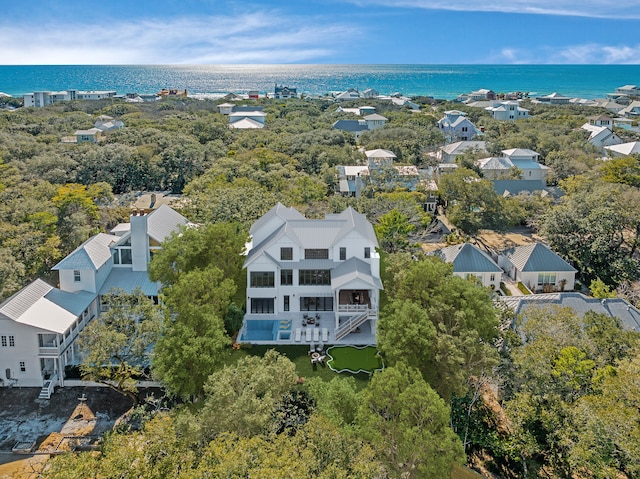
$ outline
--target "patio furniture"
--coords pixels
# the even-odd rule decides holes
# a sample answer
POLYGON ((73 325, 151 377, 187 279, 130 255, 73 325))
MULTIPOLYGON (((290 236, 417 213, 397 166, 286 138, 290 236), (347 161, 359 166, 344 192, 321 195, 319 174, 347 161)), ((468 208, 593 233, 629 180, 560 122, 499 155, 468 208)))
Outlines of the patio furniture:
POLYGON ((297 328, 295 332, 295 341, 300 342, 301 340, 301 328, 297 328))
POLYGON ((320 338, 319 335, 320 331, 318 329, 314 329, 313 332, 313 338, 314 342, 318 342, 320 338))
POLYGON ((328 340, 328 329, 326 328, 322 328, 322 340, 323 342, 327 342, 328 340))
POLYGON ((309 342, 312 340, 312 329, 306 329, 305 336, 306 334, 305 339, 308 343, 309 342))

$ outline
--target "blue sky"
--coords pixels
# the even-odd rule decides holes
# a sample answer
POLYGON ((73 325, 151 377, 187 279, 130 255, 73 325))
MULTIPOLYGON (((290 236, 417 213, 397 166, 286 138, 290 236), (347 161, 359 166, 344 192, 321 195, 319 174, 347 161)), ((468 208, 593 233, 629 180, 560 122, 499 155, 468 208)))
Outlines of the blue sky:
POLYGON ((27 0, 0 7, 0 64, 215 64, 238 63, 339 63, 497 64, 521 63, 530 64, 640 64, 640 0, 276 0, 270 1, 202 0, 113 0, 101 4, 75 0, 27 0))

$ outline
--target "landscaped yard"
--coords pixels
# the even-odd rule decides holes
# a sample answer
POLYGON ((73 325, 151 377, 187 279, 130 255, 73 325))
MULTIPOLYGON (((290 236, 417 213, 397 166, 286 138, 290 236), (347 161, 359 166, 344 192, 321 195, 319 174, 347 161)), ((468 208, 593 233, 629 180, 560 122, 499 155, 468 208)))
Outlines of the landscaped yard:
MULTIPOLYGON (((231 350, 230 354, 226 359, 225 364, 231 365, 236 363, 240 359, 249 355, 263 356, 268 349, 274 349, 289 358, 295 365, 299 376, 306 379, 316 377, 329 381, 336 376, 336 372, 332 371, 326 364, 312 364, 311 361, 309 346, 305 345, 277 346, 258 345, 244 346, 239 350, 231 350)), ((353 374, 359 389, 366 387, 369 381, 369 373, 353 374)))
POLYGON ((360 373, 369 374, 384 367, 383 363, 374 346, 359 347, 351 346, 332 346, 327 352, 330 358, 327 364, 330 368, 338 372, 360 373))

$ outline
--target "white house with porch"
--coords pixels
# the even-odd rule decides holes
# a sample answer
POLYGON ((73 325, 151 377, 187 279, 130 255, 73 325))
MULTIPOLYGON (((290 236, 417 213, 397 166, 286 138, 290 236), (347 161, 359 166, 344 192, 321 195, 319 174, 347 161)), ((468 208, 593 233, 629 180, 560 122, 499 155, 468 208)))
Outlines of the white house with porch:
POLYGON ((147 268, 151 257, 170 234, 189 223, 185 218, 165 204, 152 211, 137 210, 131 215, 130 222, 117 225, 110 234, 100 233, 83 243, 54 267, 59 273, 59 289, 41 280, 36 280, 0 304, 0 386, 19 386, 42 387, 41 397, 49 398, 55 386, 64 386, 64 366, 78 364, 78 350, 75 340, 87 324, 101 313, 103 295, 116 288, 129 293, 140 287, 145 295, 157 302, 159 285, 148 278, 147 268))
POLYGON ((380 278, 380 259, 377 250, 378 244, 373 228, 364 215, 348 207, 343 213, 327 215, 324 220, 307 219, 294 208, 288 208, 279 203, 251 226, 251 241, 248 245, 245 266, 247 273, 247 311, 237 341, 241 343, 266 344, 375 344, 380 291, 383 287, 380 278))

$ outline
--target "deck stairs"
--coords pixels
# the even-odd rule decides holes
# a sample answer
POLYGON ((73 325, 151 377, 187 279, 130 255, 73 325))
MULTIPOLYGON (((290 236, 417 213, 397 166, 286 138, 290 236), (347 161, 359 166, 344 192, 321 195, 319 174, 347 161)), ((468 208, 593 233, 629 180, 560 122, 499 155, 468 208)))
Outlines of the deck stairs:
POLYGON ((338 329, 335 330, 335 339, 340 340, 342 339, 352 332, 358 327, 370 319, 375 319, 377 315, 374 310, 368 309, 358 314, 351 317, 340 325, 338 329))

